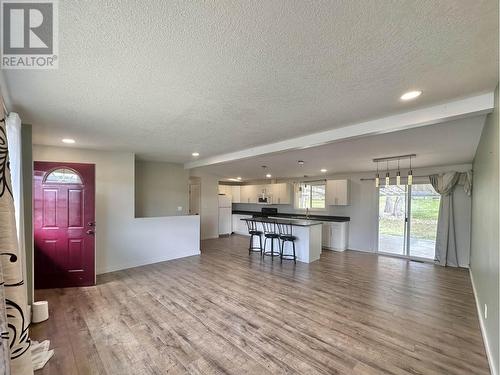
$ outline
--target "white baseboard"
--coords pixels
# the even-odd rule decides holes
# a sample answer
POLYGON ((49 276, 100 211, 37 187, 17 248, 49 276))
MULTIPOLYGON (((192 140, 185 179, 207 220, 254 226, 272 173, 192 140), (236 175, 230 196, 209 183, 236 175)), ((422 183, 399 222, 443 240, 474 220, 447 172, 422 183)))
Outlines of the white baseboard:
POLYGON ((181 255, 176 255, 172 257, 168 255, 156 258, 152 258, 144 260, 138 261, 127 262, 118 264, 114 264, 110 266, 103 268, 96 269, 96 276, 99 275, 112 272, 119 271, 131 268, 139 267, 152 264, 173 260, 193 256, 200 255, 200 250, 192 250, 194 251, 181 255))
POLYGON ((485 326, 482 312, 478 298, 475 285, 473 276, 471 271, 469 268, 469 273, 476 305, 479 319, 480 327, 487 356, 491 374, 494 375, 498 375, 497 369, 494 366, 492 359, 492 355, 489 343, 487 338, 485 326))

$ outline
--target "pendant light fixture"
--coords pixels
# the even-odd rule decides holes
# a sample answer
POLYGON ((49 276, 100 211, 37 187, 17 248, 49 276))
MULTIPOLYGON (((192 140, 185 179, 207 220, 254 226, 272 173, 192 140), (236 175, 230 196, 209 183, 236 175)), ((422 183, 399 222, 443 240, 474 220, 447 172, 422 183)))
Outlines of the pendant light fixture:
POLYGON ((401 155, 378 158, 372 159, 373 163, 377 163, 377 172, 375 180, 375 184, 376 188, 380 188, 379 163, 386 162, 386 168, 385 185, 388 186, 390 185, 390 181, 389 162, 397 161, 398 165, 397 164, 396 182, 397 186, 401 186, 401 175, 400 162, 401 160, 410 159, 410 166, 408 174, 408 185, 412 185, 413 182, 412 159, 416 157, 416 154, 404 154, 406 155, 401 155))
POLYGON ((400 167, 400 159, 398 159, 398 169, 396 177, 396 184, 399 188, 401 180, 400 167))
POLYGON ((409 159, 410 161, 410 168, 409 170, 407 182, 408 186, 411 186, 413 182, 413 174, 411 164, 411 155, 409 159))
POLYGON ((388 186, 390 185, 390 176, 388 166, 388 160, 387 163, 387 170, 385 180, 385 185, 388 186))

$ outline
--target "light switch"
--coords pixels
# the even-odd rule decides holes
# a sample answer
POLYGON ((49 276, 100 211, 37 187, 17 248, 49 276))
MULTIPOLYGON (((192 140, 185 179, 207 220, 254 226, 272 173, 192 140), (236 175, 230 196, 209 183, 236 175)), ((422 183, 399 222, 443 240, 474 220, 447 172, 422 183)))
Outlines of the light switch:
POLYGON ((178 211, 182 211, 183 207, 182 206, 178 206, 177 209, 178 211))

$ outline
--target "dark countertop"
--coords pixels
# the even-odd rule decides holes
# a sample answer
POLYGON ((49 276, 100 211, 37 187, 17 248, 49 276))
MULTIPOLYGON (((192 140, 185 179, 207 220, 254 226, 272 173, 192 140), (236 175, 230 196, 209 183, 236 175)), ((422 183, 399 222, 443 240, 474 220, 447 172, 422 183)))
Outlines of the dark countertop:
MULTIPOLYGON (((335 222, 349 222, 351 217, 338 216, 316 215, 309 215, 308 220, 317 220, 335 222)), ((305 219, 307 215, 303 214, 283 213, 279 213, 271 217, 289 218, 305 219)), ((232 212, 233 214, 248 215, 262 215, 262 213, 257 211, 233 210, 232 212)))
MULTIPOLYGON (((291 219, 289 220, 285 219, 281 219, 265 218, 261 217, 261 218, 258 217, 251 219, 256 221, 257 222, 271 222, 279 224, 287 224, 295 226, 300 226, 305 227, 322 224, 322 222, 320 221, 305 220, 295 219, 291 219)), ((247 219, 240 219, 243 220, 249 220, 247 219)))

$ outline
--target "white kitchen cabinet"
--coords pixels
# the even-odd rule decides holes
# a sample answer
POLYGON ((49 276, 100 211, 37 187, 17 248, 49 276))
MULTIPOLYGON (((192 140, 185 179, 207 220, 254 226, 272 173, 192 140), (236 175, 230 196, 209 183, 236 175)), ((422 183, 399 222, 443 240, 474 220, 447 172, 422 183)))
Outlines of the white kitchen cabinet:
POLYGON ((232 203, 240 203, 240 186, 234 185, 236 186, 231 186, 232 199, 232 203))
POLYGON ((261 193, 260 186, 262 185, 242 185, 240 191, 240 203, 258 203, 258 198, 261 193))
POLYGON ((328 249, 338 251, 343 251, 347 249, 348 243, 348 232, 349 222, 323 222, 322 231, 322 247, 328 249))
POLYGON ((252 199, 252 195, 254 190, 252 185, 242 185, 240 189, 240 203, 253 203, 252 199))
POLYGON ((232 217, 232 229, 234 233, 245 235, 248 235, 248 229, 245 221, 244 221, 240 219, 248 218, 252 218, 252 216, 250 215, 233 214, 232 217))
POLYGON ((329 248, 331 240, 331 226, 329 222, 323 222, 322 227, 322 247, 325 248, 329 248))
POLYGON ((218 193, 221 194, 227 195, 231 195, 231 187, 232 186, 228 185, 219 184, 218 187, 218 193))
POLYGON ((271 202, 267 203, 278 204, 291 204, 291 185, 288 183, 279 183, 277 184, 249 185, 238 186, 239 190, 239 197, 237 202, 233 197, 233 203, 259 203, 259 198, 266 197, 271 198, 271 202))
POLYGON ((291 202, 291 187, 289 183, 276 183, 278 184, 273 184, 269 185, 270 187, 270 193, 272 196, 272 203, 275 204, 290 204, 291 202))
POLYGON ((236 185, 225 185, 219 184, 218 188, 218 192, 219 194, 223 194, 231 197, 232 203, 240 203, 240 186, 236 185))
POLYGON ((350 204, 350 180, 346 179, 344 180, 327 180, 326 189, 326 205, 337 205, 341 206, 350 204))

